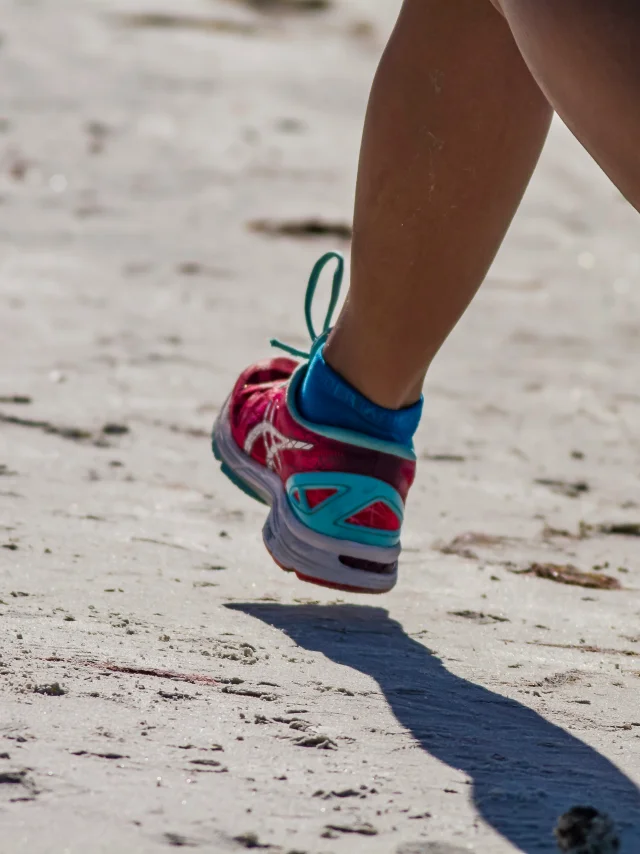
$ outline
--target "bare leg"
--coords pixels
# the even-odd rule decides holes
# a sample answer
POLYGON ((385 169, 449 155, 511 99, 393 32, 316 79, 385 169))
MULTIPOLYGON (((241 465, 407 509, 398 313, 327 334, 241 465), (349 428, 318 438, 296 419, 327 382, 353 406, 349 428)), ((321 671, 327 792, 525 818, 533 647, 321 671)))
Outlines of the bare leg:
POLYGON ((345 308, 324 352, 329 363, 366 396, 383 407, 398 408, 418 400, 427 367, 480 286, 518 206, 544 142, 552 112, 521 57, 506 22, 487 0, 406 0, 375 79, 366 121, 357 190, 351 288, 345 308))
POLYGON ((636 0, 501 0, 502 8, 524 57, 537 81, 558 112, 587 149, 636 208, 640 210, 640 3, 636 0))

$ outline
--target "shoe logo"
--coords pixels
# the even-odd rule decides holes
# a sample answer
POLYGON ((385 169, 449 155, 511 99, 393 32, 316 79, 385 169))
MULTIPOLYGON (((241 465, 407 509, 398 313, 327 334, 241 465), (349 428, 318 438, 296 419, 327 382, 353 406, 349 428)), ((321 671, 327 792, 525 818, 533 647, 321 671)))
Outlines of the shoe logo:
POLYGON ((270 404, 265 413, 265 419, 254 427, 247 435, 244 446, 245 454, 250 455, 257 439, 263 438, 266 451, 266 466, 272 470, 278 470, 280 464, 279 455, 282 451, 291 450, 313 450, 313 445, 286 437, 273 425, 272 420, 275 410, 275 404, 270 404))

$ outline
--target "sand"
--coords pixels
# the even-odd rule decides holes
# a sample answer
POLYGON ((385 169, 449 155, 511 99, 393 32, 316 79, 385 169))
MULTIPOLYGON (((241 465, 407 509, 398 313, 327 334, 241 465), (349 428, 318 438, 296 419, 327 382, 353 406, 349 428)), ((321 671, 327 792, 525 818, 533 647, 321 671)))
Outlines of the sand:
POLYGON ((347 246, 357 151, 368 86, 398 2, 338 0, 325 11, 288 8, 279 14, 231 0, 5 1, 0 26, 0 341, 0 850, 5 854, 154 854, 175 846, 218 852, 258 849, 285 854, 492 854, 553 852, 556 819, 572 807, 591 805, 612 815, 627 854, 640 851, 640 586, 639 539, 640 396, 636 382, 640 316, 638 218, 558 122, 531 189, 481 294, 442 352, 428 380, 426 414, 416 443, 421 465, 409 508, 400 584, 382 599, 328 593, 283 575, 263 551, 260 533, 265 511, 222 478, 209 451, 210 426, 239 369, 267 352, 270 336, 305 345, 302 305, 307 273, 321 251, 347 246), (566 585, 525 571, 533 564, 567 565, 618 581, 613 590, 566 585), (330 235, 277 234, 281 223, 328 222, 330 235))

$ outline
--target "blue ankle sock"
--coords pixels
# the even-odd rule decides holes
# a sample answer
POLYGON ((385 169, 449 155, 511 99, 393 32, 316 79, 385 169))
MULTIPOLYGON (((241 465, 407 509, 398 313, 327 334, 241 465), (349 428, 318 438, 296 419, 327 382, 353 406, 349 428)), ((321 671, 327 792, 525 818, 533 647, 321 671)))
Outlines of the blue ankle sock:
POLYGON ((347 382, 327 364, 320 349, 312 358, 298 395, 298 405, 303 416, 313 423, 342 428, 362 433, 375 438, 410 447, 421 417, 423 406, 423 399, 408 407, 398 410, 387 409, 370 401, 347 382))

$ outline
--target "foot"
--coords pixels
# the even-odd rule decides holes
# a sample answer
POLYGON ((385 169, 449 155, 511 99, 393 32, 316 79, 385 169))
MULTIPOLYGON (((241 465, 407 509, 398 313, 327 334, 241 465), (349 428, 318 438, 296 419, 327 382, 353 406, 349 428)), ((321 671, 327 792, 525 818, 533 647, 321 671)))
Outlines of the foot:
MULTIPOLYGON (((213 427, 213 450, 223 472, 242 490, 271 508, 263 529, 264 544, 276 563, 284 570, 296 573, 299 579, 339 590, 367 593, 383 593, 392 589, 397 581, 401 531, 406 497, 415 474, 415 456, 411 449, 340 428, 328 427, 306 421, 297 407, 297 395, 308 364, 280 356, 251 366, 242 373, 213 427)), ((322 266, 335 257, 332 253, 320 260, 312 275, 307 302, 309 308, 322 266)), ((342 262, 340 258, 330 309, 323 332, 327 333, 342 274, 342 262)), ((316 348, 325 336, 316 336, 307 311, 308 325, 316 348)))

